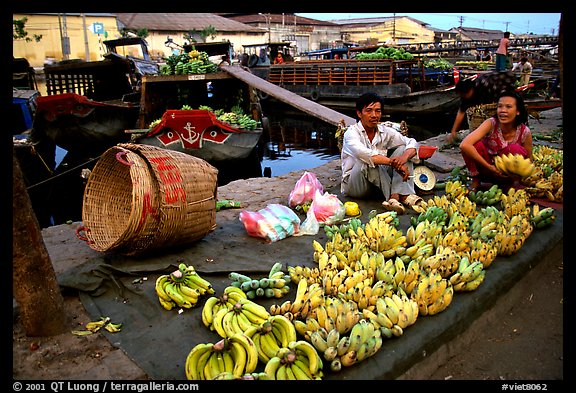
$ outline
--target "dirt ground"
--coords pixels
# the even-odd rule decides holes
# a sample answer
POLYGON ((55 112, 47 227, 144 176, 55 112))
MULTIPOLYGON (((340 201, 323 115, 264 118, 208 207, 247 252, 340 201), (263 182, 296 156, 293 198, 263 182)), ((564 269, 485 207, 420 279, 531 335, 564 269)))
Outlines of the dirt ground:
MULTIPOLYGON (((531 285, 527 285, 504 305, 496 316, 485 322, 481 330, 473 332, 474 336, 467 347, 450 354, 448 359, 427 373, 426 379, 443 380, 563 380, 564 347, 563 342, 563 273, 562 252, 560 257, 552 260, 530 274, 531 285)), ((146 373, 136 365, 119 349, 100 333, 84 336, 76 336, 69 332, 51 337, 27 337, 19 322, 16 308, 13 326, 13 379, 18 380, 122 380, 147 379, 146 373)), ((65 294, 65 306, 69 321, 69 330, 81 329, 90 319, 77 295, 73 293, 65 294)), ((550 111, 549 124, 535 125, 534 129, 539 132, 551 133, 561 127, 561 119, 556 112, 550 111)))

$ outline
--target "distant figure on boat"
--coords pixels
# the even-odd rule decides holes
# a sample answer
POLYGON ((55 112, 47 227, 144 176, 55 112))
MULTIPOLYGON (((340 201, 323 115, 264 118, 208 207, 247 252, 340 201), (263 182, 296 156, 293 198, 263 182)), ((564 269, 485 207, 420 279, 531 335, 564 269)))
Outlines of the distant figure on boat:
POLYGON ((274 64, 283 64, 284 62, 283 54, 280 52, 279 51, 275 59, 274 60, 274 64))

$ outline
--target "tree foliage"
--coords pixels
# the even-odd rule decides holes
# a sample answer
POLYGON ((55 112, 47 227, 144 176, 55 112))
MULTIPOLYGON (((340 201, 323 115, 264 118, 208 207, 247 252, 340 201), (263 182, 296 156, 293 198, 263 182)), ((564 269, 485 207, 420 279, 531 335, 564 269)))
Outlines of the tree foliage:
POLYGON ((33 41, 38 42, 42 39, 42 35, 32 34, 32 38, 28 36, 28 32, 26 30, 26 24, 29 18, 24 17, 20 19, 13 19, 13 40, 24 40, 27 42, 31 42, 33 41))

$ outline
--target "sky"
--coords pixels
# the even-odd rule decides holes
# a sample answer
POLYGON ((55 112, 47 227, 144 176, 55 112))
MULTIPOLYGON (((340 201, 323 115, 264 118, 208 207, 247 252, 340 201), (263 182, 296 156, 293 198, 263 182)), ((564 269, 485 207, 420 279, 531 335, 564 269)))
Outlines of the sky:
MULTIPOLYGON (((493 30, 509 31, 514 34, 523 34, 528 33, 557 35, 559 26, 560 17, 560 13, 396 13, 396 16, 408 16, 426 23, 435 28, 446 30, 460 25, 460 18, 462 18, 462 26, 467 27, 482 28, 493 30)), ((300 16, 320 20, 347 19, 357 18, 380 17, 391 17, 395 14, 387 13, 296 13, 300 16)))

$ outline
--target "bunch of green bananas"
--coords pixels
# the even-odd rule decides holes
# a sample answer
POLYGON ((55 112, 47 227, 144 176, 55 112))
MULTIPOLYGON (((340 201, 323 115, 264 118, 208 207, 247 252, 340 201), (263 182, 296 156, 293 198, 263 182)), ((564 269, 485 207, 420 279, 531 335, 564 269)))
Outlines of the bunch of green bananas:
POLYGON ((467 194, 469 199, 477 204, 481 205, 490 206, 495 205, 501 201, 501 197, 503 193, 502 189, 496 184, 494 184, 487 190, 483 190, 471 191, 467 194))
POLYGON ((200 276, 195 270, 193 266, 180 263, 178 270, 168 274, 160 275, 155 282, 155 291, 158 296, 159 302, 166 310, 170 310, 176 307, 190 308, 196 305, 201 295, 213 294, 214 290, 210 282, 200 276))
POLYGON ((435 222, 443 225, 446 223, 448 216, 447 212, 443 208, 436 206, 429 206, 424 212, 420 212, 418 216, 411 216, 411 225, 415 227, 419 223, 426 220, 430 222, 435 222))
POLYGON ((471 291, 477 289, 480 284, 484 281, 485 275, 484 267, 482 262, 477 260, 471 261, 466 255, 460 259, 457 271, 452 275, 450 276, 449 280, 456 292, 467 291, 471 291))
POLYGON ((216 343, 200 343, 193 347, 187 356, 185 364, 185 372, 188 380, 209 380, 221 378, 221 374, 226 373, 230 373, 236 378, 241 378, 247 374, 255 372, 258 362, 258 354, 255 346, 251 339, 242 333, 237 333, 230 337, 222 339, 216 343))
POLYGON ((280 298, 289 292, 290 288, 289 284, 291 280, 290 276, 282 271, 282 265, 280 262, 276 262, 270 270, 268 276, 258 279, 254 279, 244 274, 236 272, 230 272, 228 276, 232 281, 231 285, 239 288, 244 291, 249 299, 253 299, 258 297, 275 298, 280 298))
POLYGON ((544 228, 550 226, 554 222, 556 218, 555 211, 552 207, 548 207, 541 209, 538 204, 534 204, 532 210, 531 218, 530 220, 534 227, 539 229, 544 228))
POLYGON ((264 371, 268 376, 269 379, 276 380, 320 380, 323 376, 323 364, 322 359, 314 347, 308 342, 304 340, 291 341, 288 348, 280 348, 276 355, 266 363, 264 371))
POLYGON ((363 225, 360 219, 355 216, 348 221, 340 224, 324 225, 324 230, 326 235, 328 239, 332 239, 337 231, 340 235, 344 237, 348 236, 349 228, 351 228, 354 232, 359 226, 363 226, 363 225))
POLYGON ((495 237, 498 232, 498 228, 503 224, 506 217, 505 212, 497 209, 495 206, 490 205, 480 209, 477 216, 471 221, 468 230, 469 235, 473 239, 479 238, 484 241, 489 241, 495 237))

